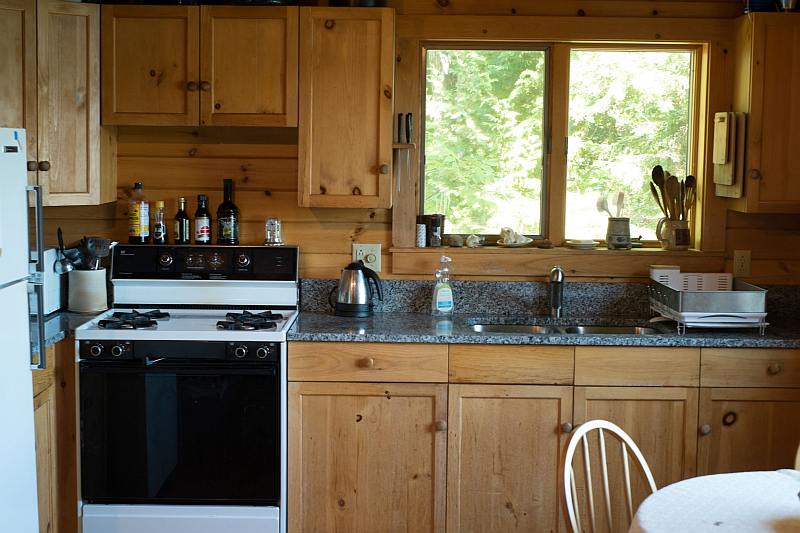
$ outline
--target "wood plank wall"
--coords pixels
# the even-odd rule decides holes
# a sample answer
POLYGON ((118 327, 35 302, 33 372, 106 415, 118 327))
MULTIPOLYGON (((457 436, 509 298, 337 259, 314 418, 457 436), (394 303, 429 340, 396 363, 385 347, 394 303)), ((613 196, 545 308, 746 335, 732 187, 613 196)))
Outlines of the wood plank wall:
MULTIPOLYGON (((63 226, 67 242, 74 242, 84 235, 103 235, 124 240, 127 232, 124 203, 134 182, 142 180, 149 200, 165 200, 169 217, 175 216, 178 195, 189 198, 190 217, 196 207, 196 194, 208 194, 213 212, 221 200, 222 178, 235 179, 236 201, 243 213, 242 241, 246 244, 260 244, 263 240, 263 225, 265 217, 276 216, 283 220, 285 239, 302 247, 301 274, 305 277, 334 278, 349 260, 352 242, 381 243, 386 251, 391 245, 391 210, 366 210, 310 209, 297 207, 296 165, 297 161, 296 129, 206 128, 200 132, 186 128, 119 128, 118 203, 92 207, 46 208, 46 243, 55 244, 56 227, 63 226)), ((448 0, 446 8, 436 0, 389 0, 399 14, 570 15, 577 16, 731 18, 741 14, 743 4, 738 0, 685 0, 663 1, 631 0, 496 0, 448 0)), ((728 212, 726 253, 728 271, 732 266, 733 249, 753 250, 753 280, 762 283, 800 283, 800 215, 750 215, 728 212)), ((384 277, 390 278, 391 256, 384 252, 384 277)))

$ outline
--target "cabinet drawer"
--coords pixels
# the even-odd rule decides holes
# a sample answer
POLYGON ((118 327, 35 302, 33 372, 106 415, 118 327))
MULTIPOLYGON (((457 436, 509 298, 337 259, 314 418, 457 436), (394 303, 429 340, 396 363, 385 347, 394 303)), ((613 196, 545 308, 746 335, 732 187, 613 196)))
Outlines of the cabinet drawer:
POLYGON ((458 383, 538 384, 572 384, 574 371, 574 348, 562 346, 520 346, 498 345, 450 345, 450 355, 449 378, 451 382, 458 383))
POLYGON ((575 358, 575 385, 634 386, 680 386, 687 387, 698 386, 700 370, 700 349, 690 348, 636 348, 614 347, 576 347, 575 358))
POLYGON ((800 387, 800 350, 768 349, 702 349, 701 383, 702 387, 800 387))
POLYGON ((288 347, 288 376, 290 381, 343 381, 368 382, 447 382, 448 360, 447 344, 439 344, 348 343, 302 342, 289 342, 288 347))

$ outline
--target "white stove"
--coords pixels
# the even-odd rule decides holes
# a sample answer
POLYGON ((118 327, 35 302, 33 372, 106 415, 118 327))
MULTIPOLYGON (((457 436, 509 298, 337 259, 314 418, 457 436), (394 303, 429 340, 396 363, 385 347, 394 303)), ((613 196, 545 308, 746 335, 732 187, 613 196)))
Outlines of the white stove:
POLYGON ((226 531, 241 533, 285 533, 286 529, 286 455, 287 407, 286 334, 299 314, 298 248, 130 245, 114 247, 112 269, 114 308, 76 329, 81 425, 81 505, 83 533, 198 533, 226 531))

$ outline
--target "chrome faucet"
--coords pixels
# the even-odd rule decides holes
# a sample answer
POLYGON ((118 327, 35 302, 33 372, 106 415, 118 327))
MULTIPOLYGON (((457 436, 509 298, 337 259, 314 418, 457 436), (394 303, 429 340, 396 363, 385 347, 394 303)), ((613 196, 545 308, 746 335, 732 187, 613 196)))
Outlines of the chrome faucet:
POLYGON ((562 318, 563 300, 563 285, 565 276, 564 271, 561 266, 555 264, 550 271, 549 278, 550 302, 550 314, 551 318, 562 318))

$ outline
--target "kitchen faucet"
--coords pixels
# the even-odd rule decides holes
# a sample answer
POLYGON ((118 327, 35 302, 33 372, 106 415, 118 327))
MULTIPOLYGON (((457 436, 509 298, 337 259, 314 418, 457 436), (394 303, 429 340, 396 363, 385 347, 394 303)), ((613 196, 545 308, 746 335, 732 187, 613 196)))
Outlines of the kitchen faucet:
POLYGON ((550 271, 549 278, 550 304, 550 314, 551 318, 561 318, 563 305, 563 286, 565 274, 561 266, 555 264, 550 271))

